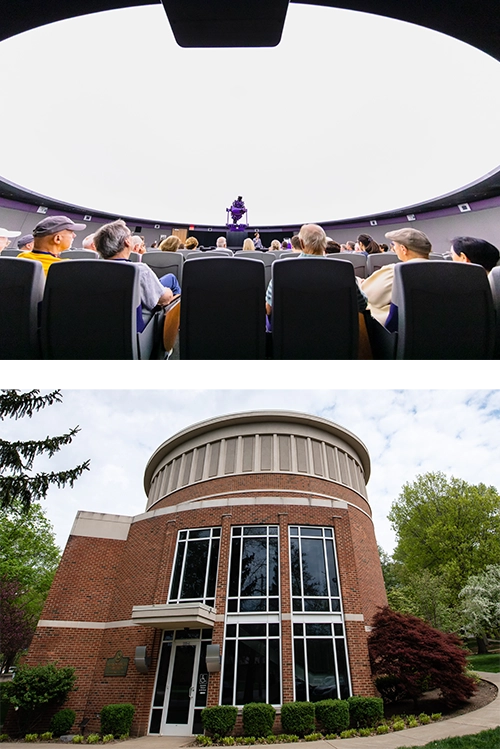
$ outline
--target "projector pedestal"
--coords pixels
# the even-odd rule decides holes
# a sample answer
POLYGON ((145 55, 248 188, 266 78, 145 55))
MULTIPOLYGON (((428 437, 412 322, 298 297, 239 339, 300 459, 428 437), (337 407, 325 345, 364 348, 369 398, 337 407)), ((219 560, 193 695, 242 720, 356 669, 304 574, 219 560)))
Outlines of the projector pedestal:
POLYGON ((248 237, 248 231, 234 231, 228 230, 226 235, 227 247, 233 250, 241 250, 243 245, 244 240, 248 237))

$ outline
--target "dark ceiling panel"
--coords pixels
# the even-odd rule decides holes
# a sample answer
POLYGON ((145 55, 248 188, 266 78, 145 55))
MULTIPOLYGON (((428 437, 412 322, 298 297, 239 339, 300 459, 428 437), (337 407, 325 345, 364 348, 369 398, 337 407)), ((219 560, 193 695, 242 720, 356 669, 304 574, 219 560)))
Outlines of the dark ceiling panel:
POLYGON ((289 0, 276 0, 264 2, 260 0, 217 0, 210 2, 206 0, 162 0, 169 21, 176 41, 180 46, 201 48, 214 47, 273 47, 280 43, 289 0))

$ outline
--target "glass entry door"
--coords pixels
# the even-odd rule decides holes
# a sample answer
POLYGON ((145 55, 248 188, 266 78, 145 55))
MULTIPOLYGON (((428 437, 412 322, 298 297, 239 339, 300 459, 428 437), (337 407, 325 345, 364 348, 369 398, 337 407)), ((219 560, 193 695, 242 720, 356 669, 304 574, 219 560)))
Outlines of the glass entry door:
POLYGON ((170 671, 167 683, 167 695, 161 734, 178 736, 183 735, 192 735, 192 729, 196 687, 195 682, 195 667, 199 659, 200 642, 174 642, 170 671))

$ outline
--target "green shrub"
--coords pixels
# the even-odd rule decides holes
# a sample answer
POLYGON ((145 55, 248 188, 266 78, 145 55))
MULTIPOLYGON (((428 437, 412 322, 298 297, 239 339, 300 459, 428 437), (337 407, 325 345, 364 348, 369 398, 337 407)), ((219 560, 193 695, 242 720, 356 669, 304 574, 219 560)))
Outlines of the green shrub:
POLYGON ((48 703, 61 704, 65 701, 69 692, 73 689, 76 678, 74 667, 63 667, 59 668, 52 664, 41 666, 20 666, 16 671, 15 676, 10 685, 9 694, 10 703, 15 707, 22 708, 31 712, 40 706, 48 703))
POLYGON ((355 736, 356 734, 356 730, 354 729, 349 729, 342 731, 340 734, 340 738, 343 739, 351 738, 355 736))
POLYGON ((55 737, 59 737, 64 734, 68 734, 75 721, 76 715, 75 711, 69 708, 65 708, 55 713, 50 722, 50 729, 55 737))
POLYGON ((281 712, 281 720, 283 729, 287 733, 295 734, 301 737, 312 732, 315 727, 315 708, 314 703, 306 702, 290 702, 282 705, 281 712))
POLYGON ((135 710, 134 706, 129 703, 122 703, 118 704, 111 704, 103 707, 100 712, 101 733, 103 736, 109 734, 118 737, 125 733, 130 733, 132 723, 135 710))
POLYGON ((282 734, 278 736, 278 738, 282 743, 294 743, 299 741, 299 736, 294 734, 282 734))
POLYGON ((94 734, 89 734, 89 735, 86 740, 86 743, 90 744, 94 744, 99 743, 100 739, 100 738, 99 734, 93 733, 94 734))
POLYGON ((230 732, 234 727, 236 720, 238 711, 235 706, 219 705, 204 708, 201 713, 201 718, 204 728, 213 736, 217 735, 224 736, 230 732))
POLYGON ((277 738, 274 734, 270 733, 264 738, 266 738, 266 742, 272 744, 272 743, 276 743, 277 738))
POLYGON ((338 735, 335 733, 329 733, 331 734, 327 734, 323 737, 327 740, 334 740, 338 739, 338 735))
POLYGON ((349 706, 350 722, 351 726, 356 728, 363 727, 371 727, 376 725, 383 717, 384 712, 383 699, 375 697, 351 697, 347 699, 349 706))
POLYGON ((441 719, 442 715, 442 713, 433 713, 431 716, 431 720, 433 721, 437 721, 441 719))
POLYGON ((322 734, 318 732, 314 732, 312 733, 304 736, 304 740, 307 741, 315 741, 319 740, 323 738, 322 734))
POLYGON ((201 746, 211 746, 213 742, 211 738, 202 734, 203 735, 197 735, 196 739, 196 743, 200 745, 201 746))
POLYGON ((409 728, 413 728, 418 726, 419 724, 415 716, 410 716, 408 719, 407 724, 409 728))
POLYGON ((72 739, 72 743, 77 744, 83 743, 84 741, 84 736, 82 735, 74 735, 72 739))
POLYGON ((425 713, 421 713, 418 717, 419 722, 423 725, 427 724, 431 722, 431 720, 430 716, 425 713))
POLYGON ((361 737, 366 737, 371 735, 373 729, 371 728, 366 727, 364 728, 360 728, 358 732, 361 737))
POLYGON ((0 727, 5 721, 10 704, 9 696, 10 690, 11 682, 0 682, 0 727))
POLYGON ((102 739, 103 743, 108 743, 114 740, 114 734, 110 733, 105 735, 104 735, 102 739))
POLYGON ((26 742, 37 742, 38 740, 38 734, 36 733, 32 733, 30 734, 26 734, 24 740, 26 742))
POLYGON ((379 725, 376 729, 376 733, 380 735, 381 734, 386 734, 389 732, 389 728, 388 726, 384 724, 385 725, 379 725))
POLYGON ((223 746, 234 746, 235 742, 235 741, 234 737, 230 736, 225 736, 224 738, 223 736, 220 742, 223 746))
POLYGON ((263 737, 272 732, 276 713, 275 709, 272 705, 265 703, 249 703, 244 706, 242 711, 243 731, 244 736, 248 736, 263 737))
POLYGON ((8 734, 0 734, 0 742, 5 742, 10 741, 10 738, 8 734))
POLYGON ((315 715, 325 732, 330 733, 338 733, 349 728, 349 703, 345 700, 340 700, 328 699, 315 703, 315 715))
POLYGON ((122 741, 127 740, 131 737, 130 736, 128 732, 120 735, 119 738, 122 741))
POLYGON ((39 738, 42 741, 48 741, 52 740, 53 736, 52 732, 48 731, 50 732, 45 732, 40 735, 39 738))
POLYGON ((398 731, 406 729, 405 728, 405 723, 402 719, 394 721, 394 722, 392 727, 394 731, 398 731))

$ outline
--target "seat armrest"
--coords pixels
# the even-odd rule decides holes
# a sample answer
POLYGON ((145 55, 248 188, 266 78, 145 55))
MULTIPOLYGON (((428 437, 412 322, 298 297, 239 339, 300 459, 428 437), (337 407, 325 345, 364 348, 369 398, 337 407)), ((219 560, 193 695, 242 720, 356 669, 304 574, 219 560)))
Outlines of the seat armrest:
POLYGON ((370 317, 369 319, 365 318, 367 325, 368 334, 374 359, 378 359, 387 360, 396 358, 398 333, 389 331, 374 318, 370 317))

